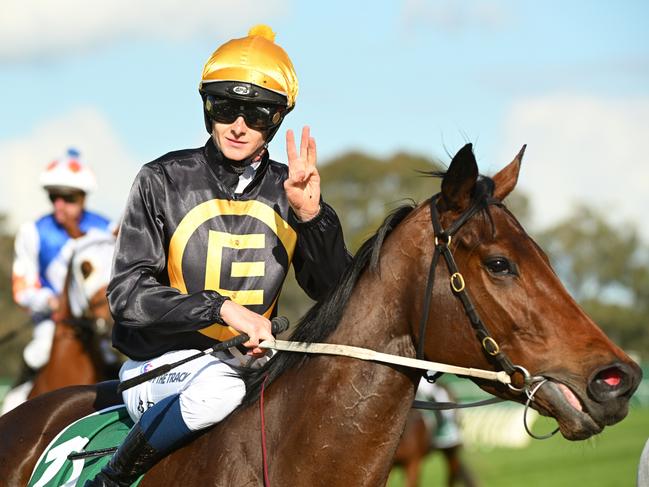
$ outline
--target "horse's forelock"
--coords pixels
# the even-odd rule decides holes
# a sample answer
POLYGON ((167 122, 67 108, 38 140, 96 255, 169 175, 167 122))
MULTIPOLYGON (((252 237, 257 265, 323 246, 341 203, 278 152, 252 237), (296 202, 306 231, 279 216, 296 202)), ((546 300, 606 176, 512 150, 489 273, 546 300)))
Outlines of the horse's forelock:
MULTIPOLYGON (((495 189, 495 182, 489 177, 480 175, 473 189, 471 196, 471 204, 480 204, 493 197, 495 189)), ((435 171, 417 171, 422 175, 435 178, 442 179, 446 176, 447 172, 434 170, 435 171)))
POLYGON ((476 183, 472 196, 472 203, 476 204, 482 201, 487 201, 493 197, 495 186, 493 179, 486 176, 481 176, 476 183))

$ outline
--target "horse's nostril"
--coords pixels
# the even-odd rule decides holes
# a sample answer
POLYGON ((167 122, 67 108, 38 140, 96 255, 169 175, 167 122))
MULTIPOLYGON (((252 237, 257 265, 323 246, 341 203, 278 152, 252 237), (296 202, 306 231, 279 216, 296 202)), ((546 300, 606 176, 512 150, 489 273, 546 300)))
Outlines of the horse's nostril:
POLYGON ((588 390, 592 398, 599 402, 608 401, 632 392, 634 388, 634 377, 633 370, 628 367, 624 364, 614 364, 606 367, 594 372, 588 386, 588 390))
POLYGON ((619 386, 623 379, 623 375, 622 371, 615 367, 611 367, 600 372, 595 376, 594 380, 605 384, 612 388, 619 386))

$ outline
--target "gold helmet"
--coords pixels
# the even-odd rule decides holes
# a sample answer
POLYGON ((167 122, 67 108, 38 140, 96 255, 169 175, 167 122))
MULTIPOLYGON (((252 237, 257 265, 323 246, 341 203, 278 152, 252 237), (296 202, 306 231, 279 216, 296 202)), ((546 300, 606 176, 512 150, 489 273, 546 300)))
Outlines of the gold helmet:
MULTIPOLYGON (((284 50, 274 42, 275 35, 269 26, 257 25, 250 29, 247 37, 230 40, 218 48, 211 56, 203 68, 199 91, 203 99, 206 127, 211 134, 211 121, 210 110, 214 103, 214 98, 238 100, 245 102, 275 106, 282 106, 281 116, 275 125, 275 132, 285 115, 294 107, 298 91, 298 81, 292 62, 284 50)), ((272 117, 277 120, 278 116, 272 117)))

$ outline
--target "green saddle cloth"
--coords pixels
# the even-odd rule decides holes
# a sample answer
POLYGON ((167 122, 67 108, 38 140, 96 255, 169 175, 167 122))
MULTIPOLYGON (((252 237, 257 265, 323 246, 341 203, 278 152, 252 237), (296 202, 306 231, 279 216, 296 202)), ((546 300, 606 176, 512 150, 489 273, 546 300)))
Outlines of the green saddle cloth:
MULTIPOLYGON (((114 447, 120 444, 133 425, 124 405, 119 405, 102 410, 80 419, 70 425, 60 433, 48 446, 39 459, 27 487, 66 487, 83 486, 86 480, 92 479, 111 458, 111 453, 97 457, 84 458, 71 461, 67 459, 68 455, 73 452, 90 451, 114 447)), ((141 478, 131 485, 135 486, 139 484, 141 478)))

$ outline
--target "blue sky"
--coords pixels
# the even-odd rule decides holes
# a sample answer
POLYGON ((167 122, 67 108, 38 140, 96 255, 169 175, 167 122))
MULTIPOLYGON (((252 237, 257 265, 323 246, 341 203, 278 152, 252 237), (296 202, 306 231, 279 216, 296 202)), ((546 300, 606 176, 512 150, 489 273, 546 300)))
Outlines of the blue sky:
MULTIPOLYGON (((444 158, 468 141, 473 142, 482 171, 490 174, 510 160, 524 142, 529 145, 520 185, 531 196, 538 226, 548 225, 568 212, 576 202, 611 207, 640 226, 649 203, 649 169, 642 146, 649 136, 649 1, 410 0, 386 2, 300 2, 288 0, 191 1, 167 0, 84 2, 80 0, 4 0, 0 24, 0 157, 6 177, 0 184, 0 211, 9 214, 11 226, 48 208, 36 181, 39 170, 69 145, 77 146, 100 178, 100 188, 89 204, 117 219, 137 167, 170 150, 201 145, 206 138, 197 86, 203 64, 217 45, 233 37, 242 37, 253 23, 269 23, 277 34, 276 40, 291 56, 301 82, 297 105, 282 129, 311 125, 317 141, 320 163, 349 150, 360 150, 384 157, 398 150, 444 158)), ((285 161, 283 129, 270 147, 273 158, 285 161)))

